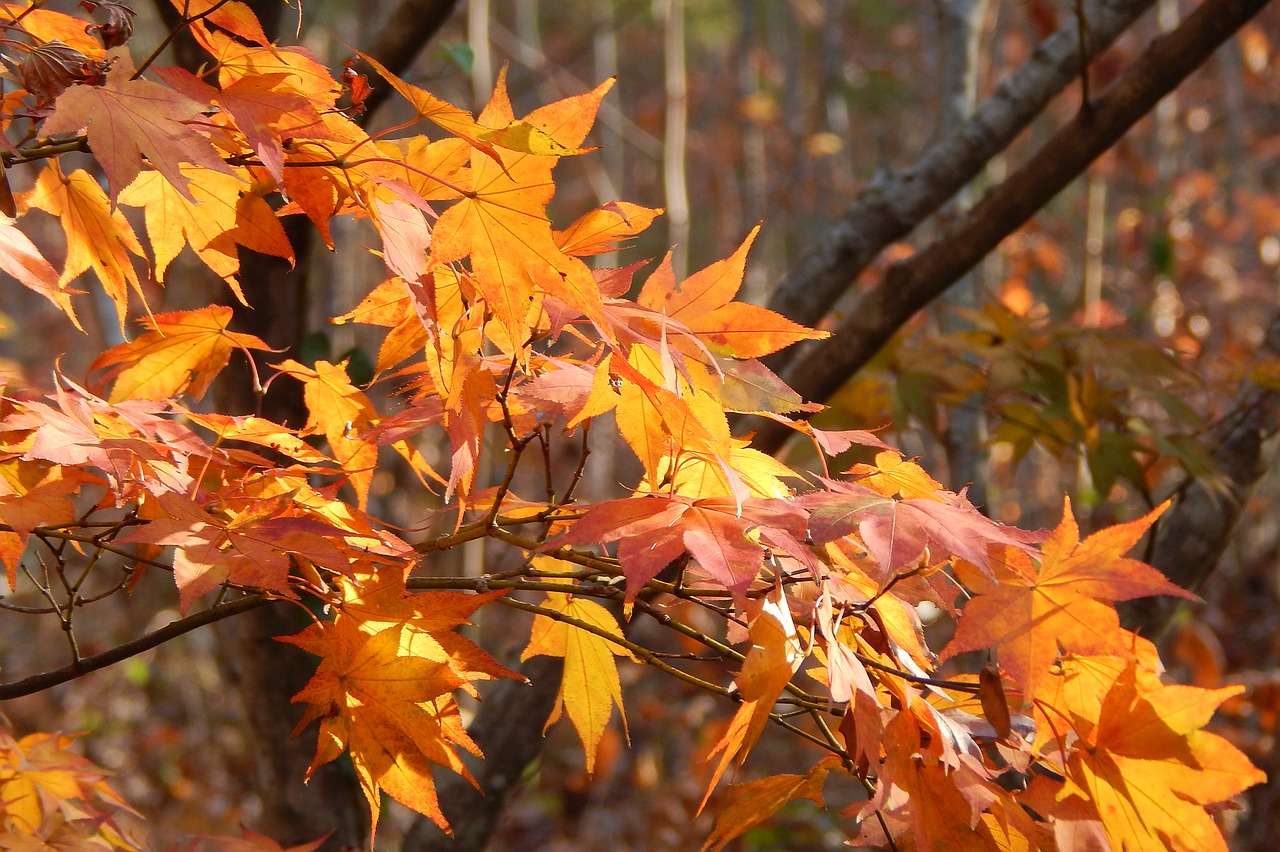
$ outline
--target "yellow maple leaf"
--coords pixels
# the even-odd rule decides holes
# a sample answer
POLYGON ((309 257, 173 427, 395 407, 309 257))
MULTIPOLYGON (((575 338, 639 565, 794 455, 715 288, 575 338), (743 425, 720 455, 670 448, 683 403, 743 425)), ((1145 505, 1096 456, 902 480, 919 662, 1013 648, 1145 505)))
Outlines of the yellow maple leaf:
MULTIPOLYGON (((614 656, 630 656, 625 649, 596 634, 544 615, 537 615, 533 624, 529 643, 521 654, 522 661, 539 654, 564 658, 564 673, 556 704, 547 722, 548 727, 558 719, 562 711, 568 715, 583 742, 587 772, 593 773, 599 745, 615 705, 626 726, 621 688, 614 656)), ((542 607, 591 626, 622 639, 622 633, 614 616, 600 604, 565 593, 549 592, 542 607)), ((534 563, 545 567, 558 561, 540 556, 534 563)))
POLYGON ((876 454, 875 465, 857 464, 845 472, 856 477, 860 483, 886 496, 908 499, 940 499, 938 492, 943 490, 943 486, 931 477, 917 463, 905 459, 895 451, 882 451, 876 454))
POLYGON ((1120 674, 1101 703, 1097 724, 1080 732, 1083 740, 1067 764, 1067 781, 1058 797, 1059 802, 1077 796, 1093 804, 1114 849, 1168 849, 1192 852, 1226 852, 1227 845, 1207 808, 1267 779, 1239 750, 1223 738, 1202 730, 1222 701, 1245 690, 1239 685, 1216 690, 1177 685, 1144 688, 1135 666, 1130 665, 1120 674))
MULTIPOLYGON (((58 217, 66 238, 67 256, 60 282, 63 286, 91 267, 115 305, 120 323, 125 320, 129 287, 145 302, 145 297, 130 255, 145 258, 145 254, 131 226, 120 211, 114 209, 96 180, 83 170, 77 170, 67 177, 63 175, 56 162, 51 162, 40 174, 34 188, 22 197, 23 203, 58 217)), ((149 173, 163 184, 163 178, 157 173, 149 173)))
POLYGON ((367 395, 352 384, 343 364, 335 364, 322 360, 316 362, 313 369, 291 359, 275 366, 283 372, 301 380, 304 385, 304 401, 310 414, 305 428, 325 435, 334 458, 347 474, 358 498, 358 505, 363 509, 366 505, 377 459, 378 444, 366 434, 380 419, 367 395))
POLYGON ((119 197, 120 203, 143 208, 147 230, 155 254, 156 280, 163 283, 168 266, 188 244, 205 265, 228 282, 243 303, 244 297, 235 278, 240 266, 236 246, 241 245, 262 253, 293 261, 292 247, 275 215, 262 197, 251 191, 243 170, 228 174, 184 168, 183 173, 200 178, 189 183, 189 192, 196 199, 192 202, 156 172, 142 173, 119 197))
POLYGON ((115 380, 109 400, 114 403, 126 399, 167 399, 185 391, 197 399, 203 396, 213 379, 229 362, 232 351, 249 349, 270 350, 258 337, 227 330, 233 315, 231 307, 214 305, 201 309, 161 314, 139 320, 150 329, 132 341, 113 347, 100 355, 91 366, 91 370, 117 366, 108 376, 115 380))

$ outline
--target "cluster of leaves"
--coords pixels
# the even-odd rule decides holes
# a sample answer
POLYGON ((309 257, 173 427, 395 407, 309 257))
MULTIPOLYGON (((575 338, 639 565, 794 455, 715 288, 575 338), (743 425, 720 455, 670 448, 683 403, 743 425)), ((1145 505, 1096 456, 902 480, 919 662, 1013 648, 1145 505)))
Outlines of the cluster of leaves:
POLYGON ((990 441, 1006 443, 1015 466, 1035 448, 1055 458, 1080 458, 1086 463, 1090 479, 1082 484, 1081 497, 1103 500, 1121 482, 1153 504, 1151 496, 1167 485, 1173 468, 1212 483, 1219 473, 1199 439, 1208 426, 1183 400, 1204 390, 1200 381, 1167 346, 1120 334, 1118 329, 1082 328, 1074 322, 1053 323, 1040 312, 1018 312, 997 301, 977 310, 955 309, 969 327, 960 332, 903 335, 877 360, 878 369, 859 377, 842 396, 842 406, 870 420, 892 416, 897 423, 911 423, 944 440, 947 412, 963 406, 980 406, 990 420, 990 441))
POLYGON ((810 408, 757 359, 819 334, 736 298, 754 231, 733 255, 679 282, 666 260, 637 282, 643 264, 594 270, 585 261, 639 234, 661 211, 613 201, 557 230, 547 216, 558 160, 579 154, 610 83, 515 118, 503 79, 476 117, 362 59, 445 137, 371 135, 353 118, 369 83, 350 71, 339 81, 304 49, 270 44, 243 4, 174 0, 185 27, 210 56, 202 76, 132 60, 118 3, 99 27, 35 6, 5 6, 18 86, 5 100, 6 167, 37 162, 35 182, 0 225, 0 267, 78 322, 72 280, 91 270, 125 322, 131 296, 142 298, 140 263, 159 284, 184 246, 239 293, 237 246, 291 259, 280 217, 305 215, 328 244, 334 216, 368 220, 388 273, 342 321, 385 329, 376 364, 378 385, 399 397, 391 414, 338 363, 282 360, 265 382, 300 381, 310 418, 302 428, 194 409, 232 357, 267 346, 230 328, 233 311, 224 305, 144 317, 142 333, 96 358, 90 382, 61 376, 44 392, 7 377, 0 405, 0 549, 10 586, 31 583, 71 637, 71 675, 87 670, 71 629, 86 605, 143 581, 144 566, 171 571, 186 624, 265 598, 315 602, 313 625, 286 640, 321 658, 314 678, 295 698, 320 728, 313 768, 349 753, 376 826, 383 792, 448 828, 432 780, 439 766, 467 776, 460 753, 477 755, 456 701, 490 678, 517 677, 456 631, 479 606, 504 605, 535 614, 525 654, 565 658, 559 705, 582 737, 588 769, 621 696, 615 656, 631 658, 738 704, 716 748, 711 789, 773 723, 815 747, 812 769, 735 786, 707 846, 717 848, 794 797, 822 798, 822 779, 838 770, 859 779, 867 797, 834 805, 864 839, 917 848, 1226 848, 1210 811, 1262 777, 1230 743, 1202 729, 1231 691, 1164 685, 1153 646, 1120 627, 1112 602, 1179 591, 1151 568, 1124 557, 1158 514, 1081 538, 1070 511, 1048 536, 997 525, 869 432, 826 432, 791 417, 810 408), (396 452, 427 488, 442 490, 452 531, 413 545, 366 512, 378 459, 396 452), (793 426, 825 459, 859 444, 874 461, 809 476, 753 449, 730 429, 733 413, 763 415, 793 426), (593 429, 614 426, 644 472, 628 496, 578 502, 593 429), (623 636, 618 618, 653 617, 738 672, 713 683, 623 636), (477 578, 429 576, 430 555, 481 539, 519 554, 518 569, 477 578), (58 218, 66 238, 66 262, 57 271, 17 225, 34 209, 58 218), (928 647, 916 608, 927 601, 955 622, 955 636, 939 655, 928 647), (512 489, 525 459, 545 475, 541 499, 519 498, 512 489), (107 188, 84 169, 65 174, 59 160, 74 150, 93 154, 107 188), (573 472, 556 471, 552 448, 569 440, 582 449, 573 472), (944 661, 973 650, 987 655, 981 673, 959 674, 944 661), (438 440, 449 446, 448 470, 436 471, 421 449, 438 440), (500 482, 483 482, 481 458, 506 455, 500 482), (118 205, 143 209, 144 241, 118 205))

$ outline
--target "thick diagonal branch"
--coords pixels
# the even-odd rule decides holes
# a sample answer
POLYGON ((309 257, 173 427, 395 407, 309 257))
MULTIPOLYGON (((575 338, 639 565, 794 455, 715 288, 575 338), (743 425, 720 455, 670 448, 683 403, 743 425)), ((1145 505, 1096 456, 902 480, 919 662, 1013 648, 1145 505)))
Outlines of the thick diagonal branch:
MULTIPOLYGON (((781 374, 806 400, 825 400, 870 359, 912 315, 930 303, 1047 203, 1200 65, 1237 30, 1267 4, 1268 0, 1206 0, 1174 31, 1154 41, 1146 50, 1100 98, 1057 132, 1027 162, 921 252, 890 267, 883 280, 857 302, 830 341, 810 350, 781 374)), ((760 429, 754 446, 766 452, 776 451, 789 435, 786 429, 770 422, 760 429)))
MULTIPOLYGON (((777 284, 769 307, 801 323, 816 324, 855 281, 864 268, 889 244, 907 235, 979 174, 985 165, 1042 113, 1047 104, 1081 73, 1081 58, 1078 19, 1074 15, 1046 40, 979 105, 968 120, 931 147, 910 167, 876 180, 850 204, 841 220, 808 252, 804 261, 777 284)), ((1085 41, 1088 59, 1109 47, 1155 0, 1090 0, 1083 9, 1089 36, 1085 41)))

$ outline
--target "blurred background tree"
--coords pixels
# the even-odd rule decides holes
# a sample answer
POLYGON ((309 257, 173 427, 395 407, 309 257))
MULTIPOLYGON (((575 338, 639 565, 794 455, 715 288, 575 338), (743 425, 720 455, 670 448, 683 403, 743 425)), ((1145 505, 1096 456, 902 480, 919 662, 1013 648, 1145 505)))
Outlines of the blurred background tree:
MULTIPOLYGON (((1218 725, 1264 771, 1280 771, 1274 740, 1280 706, 1279 534, 1275 520, 1280 485, 1270 471, 1280 383, 1280 139, 1279 10, 1263 2, 997 0, 509 0, 335 0, 306 6, 299 39, 335 67, 358 46, 413 82, 465 107, 484 104, 504 63, 516 113, 619 75, 591 141, 603 150, 562 165, 556 204, 577 211, 619 199, 667 209, 666 221, 625 252, 624 263, 673 251, 677 274, 727 255, 758 220, 766 223, 743 290, 802 321, 840 330, 842 336, 773 365, 801 391, 832 406, 819 417, 828 426, 879 428, 955 488, 966 483, 992 518, 1029 527, 1052 525, 1064 489, 1095 526, 1132 517, 1174 492, 1183 499, 1152 542, 1148 559, 1206 599, 1189 613, 1134 609, 1128 617, 1165 638, 1166 659, 1196 685, 1247 684, 1218 725)), ((296 784, 311 755, 305 736, 291 742, 290 669, 305 677, 307 664, 262 638, 293 630, 265 609, 213 636, 197 633, 63 689, 10 702, 5 711, 21 725, 92 731, 92 758, 119 772, 122 793, 149 814, 156 838, 225 830, 238 821, 294 842, 337 828, 333 845, 360 834, 360 808, 340 770, 304 791, 296 784)), ((649 678, 629 682, 630 748, 615 729, 591 779, 570 732, 539 738, 551 695, 519 688, 486 701, 475 722, 492 744, 481 780, 499 791, 480 802, 446 782, 441 793, 459 839, 448 842, 396 811, 383 829, 387 848, 482 848, 492 829, 494 849, 692 848, 708 833, 708 820, 690 820, 706 779, 686 771, 705 757, 728 713, 707 698, 649 678)), ((322 322, 352 308, 381 263, 360 250, 330 253, 313 239, 294 270, 269 258, 245 258, 243 278, 253 309, 237 322, 298 359, 367 357, 359 331, 322 322)), ((17 291, 5 305, 0 354, 15 370, 45 371, 50 352, 70 351, 61 366, 74 376, 77 356, 115 343, 116 323, 104 304, 91 346, 64 338, 65 327, 34 294, 17 291)), ((743 848, 837 848, 844 837, 800 803, 741 841, 743 848)), ((423 532, 433 507, 384 470, 374 481, 375 514, 423 532)), ((1280 809, 1274 785, 1254 788, 1234 838, 1240 848, 1270 848, 1280 809)), ((108 648, 130 623, 168 621, 172 601, 139 597, 122 604, 96 641, 108 648)), ((6 673, 47 668, 58 646, 8 632, 0 647, 6 673)), ((150 293, 156 311, 199 305, 221 282, 150 293)), ((291 39, 299 10, 265 0, 251 3, 266 25, 291 39)), ((379 88, 370 99, 369 126, 391 126, 406 118, 379 88)), ((160 12, 138 2, 137 37, 158 40, 167 29, 160 12)), ((300 423, 300 399, 270 395, 266 415, 300 423)), ((494 571, 479 545, 440 571, 494 571)), ((365 225, 334 222, 339 247, 369 244, 365 225)), ((762 743, 748 768, 764 774, 787 764, 762 743)), ((626 477, 603 474, 592 485, 600 495, 626 477)), ((198 262, 185 255, 187 280, 207 280, 198 262)), ((778 434, 761 425, 759 444, 778 451, 778 434)), ((219 406, 252 410, 255 400, 219 400, 219 406)), ((178 40, 174 61, 195 61, 178 40)))

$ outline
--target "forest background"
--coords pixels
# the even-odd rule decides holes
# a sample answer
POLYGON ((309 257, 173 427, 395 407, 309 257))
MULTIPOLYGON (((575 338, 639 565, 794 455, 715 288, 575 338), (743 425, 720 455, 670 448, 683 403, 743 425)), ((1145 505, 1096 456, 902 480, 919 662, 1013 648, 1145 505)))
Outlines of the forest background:
MULTIPOLYGON (((970 496, 997 520, 1031 529, 1055 526, 1067 490, 1085 531, 1136 517, 1177 489, 1205 488, 1219 530, 1201 604, 1172 624, 1165 647, 1175 677, 1199 686, 1246 685, 1215 725, 1269 775, 1280 768, 1273 739, 1280 702, 1276 499, 1269 441, 1254 449, 1241 474, 1224 434, 1243 406, 1271 417, 1255 434, 1275 432, 1272 391, 1280 387, 1280 350, 1273 351, 1280 257, 1280 79, 1275 71, 1280 15, 1272 4, 1125 136, 929 309, 898 328, 875 355, 842 363, 812 347, 777 368, 805 394, 832 405, 819 422, 830 428, 874 428, 953 487, 972 482, 970 496), (1265 396, 1241 401, 1246 384, 1265 396)), ((505 63, 516 114, 619 76, 590 140, 600 152, 562 163, 554 209, 585 210, 621 197, 667 213, 620 258, 625 263, 671 251, 678 278, 732 252, 757 222, 765 223, 747 268, 743 295, 807 322, 837 329, 866 315, 862 302, 891 267, 954 226, 982 191, 1016 172, 1059 127, 1078 118, 1087 94, 1077 80, 1048 102, 1008 148, 993 153, 955 201, 932 218, 906 221, 865 259, 862 273, 825 306, 805 301, 850 223, 899 187, 897 175, 921 162, 1078 10, 1060 2, 838 2, 493 2, 316 3, 306 8, 300 40, 335 68, 358 46, 398 67, 402 76, 463 107, 480 108, 505 63)), ((146 813, 158 836, 221 832, 238 823, 259 827, 284 807, 268 785, 244 783, 262 770, 261 712, 227 686, 226 637, 197 632, 66 688, 8 702, 4 710, 20 727, 85 731, 88 756, 117 773, 123 795, 146 813)), ((585 775, 580 745, 565 725, 552 731, 535 773, 502 815, 495 841, 501 849, 698 844, 712 819, 689 821, 706 779, 684 771, 709 745, 698 733, 718 718, 713 701, 623 668, 631 745, 610 728, 593 777, 585 775)), ((276 304, 256 314, 254 334, 312 357, 372 357, 356 326, 325 323, 355 306, 382 263, 364 252, 313 249, 297 272, 244 281, 276 304)), ((98 303, 87 346, 39 296, 14 289, 5 303, 0 353, 23 372, 47 370, 49 352, 66 352, 59 367, 68 375, 83 374, 93 354, 121 341, 109 302, 98 303)), ((1162 32, 1172 32, 1197 4, 1159 0, 1112 44, 1092 62, 1087 90, 1101 92, 1162 32)), ((746 839, 747 848, 818 847, 836 836, 818 811, 801 802, 746 839)), ((136 600, 95 624, 86 647, 108 647, 143 621, 159 625, 174 617, 172 599, 136 600)), ((59 664, 58 625, 41 623, 39 641, 4 639, 4 671, 39 671, 59 664)), ((1261 848, 1277 832, 1275 790, 1255 787, 1233 841, 1240 848, 1261 848)), ((371 486, 375 515, 409 522, 427 511, 391 470, 382 470, 371 486)), ((149 297, 157 312, 202 306, 222 283, 212 278, 205 288, 155 290, 149 297)), ((167 27, 155 9, 139 6, 134 38, 159 41, 167 27)), ((377 103, 389 88, 374 79, 374 117, 383 126, 406 119, 404 105, 377 103)), ((439 569, 479 574, 486 555, 478 544, 439 569)), ((767 741, 755 757, 760 774, 787 767, 786 742, 771 756, 767 741)), ((368 242, 359 226, 334 223, 338 246, 368 242)), ((391 843, 414 822, 393 810, 383 830, 391 843)), ((596 470, 601 492, 634 472, 596 470)), ((480 628, 501 636, 500 613, 484 612, 480 628)), ((204 273, 189 254, 176 267, 194 280, 204 273)), ((297 12, 280 4, 278 28, 289 31, 297 12)), ((297 400, 269 398, 283 421, 297 400)))

